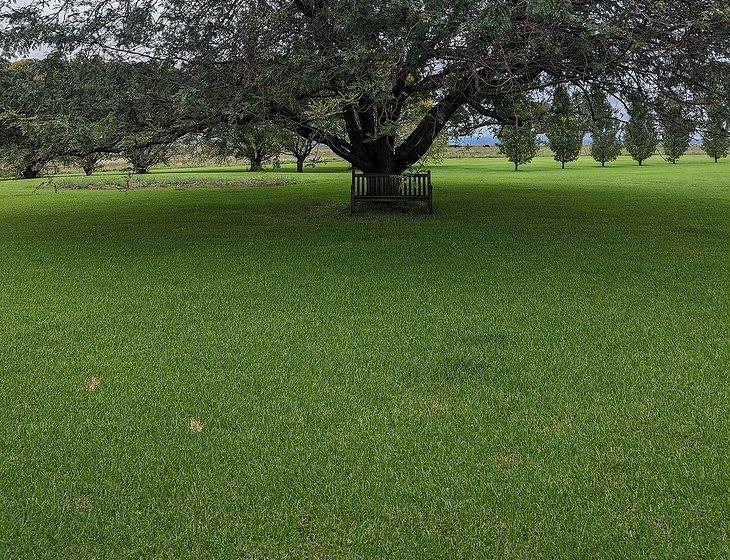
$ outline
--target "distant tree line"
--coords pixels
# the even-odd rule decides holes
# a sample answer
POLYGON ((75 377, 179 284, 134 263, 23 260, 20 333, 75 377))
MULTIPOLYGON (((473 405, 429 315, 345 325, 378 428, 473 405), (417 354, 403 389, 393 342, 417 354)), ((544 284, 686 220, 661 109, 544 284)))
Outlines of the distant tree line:
MULTIPOLYGON (((281 155, 291 156, 300 174, 308 166, 314 167, 321 160, 316 150, 320 143, 317 135, 291 131, 276 119, 263 115, 255 119, 204 115, 207 110, 196 97, 182 97, 174 87, 176 71, 148 62, 131 63, 79 57, 70 61, 60 59, 0 61, 0 170, 19 178, 35 178, 51 166, 77 166, 91 176, 105 159, 120 158, 129 162, 129 172, 145 175, 154 166, 168 162, 172 152, 183 149, 222 162, 235 158, 248 161, 250 172, 262 171, 267 164, 279 168, 281 155), (202 123, 191 125, 188 114, 196 116, 202 123)), ((447 144, 446 131, 437 136, 429 149, 415 165, 440 160, 447 144)), ((406 133, 417 118, 429 109, 428 102, 403 108, 409 115, 401 121, 400 133, 406 133)))
POLYGON ((281 154, 290 154, 296 161, 297 171, 302 172, 306 166, 316 163, 316 140, 289 131, 270 120, 238 122, 234 119, 209 121, 193 127, 186 119, 185 112, 200 116, 199 100, 179 97, 174 70, 163 69, 153 63, 127 63, 79 57, 70 61, 57 59, 38 60, 0 61, 0 170, 19 178, 34 178, 53 165, 78 166, 89 176, 98 170, 104 159, 119 158, 127 160, 130 172, 145 174, 154 166, 167 162, 172 152, 180 148, 207 153, 211 158, 226 159, 231 157, 249 160, 251 171, 260 171, 265 164, 277 161, 281 154))
POLYGON ((606 93, 597 88, 571 93, 565 85, 557 85, 549 102, 536 102, 525 99, 515 105, 515 124, 502 125, 498 130, 499 149, 514 165, 515 170, 535 157, 540 147, 539 135, 544 134, 547 139, 546 143, 564 170, 566 164, 578 158, 587 132, 591 136, 590 155, 603 166, 619 157, 624 149, 641 166, 645 160, 655 154, 661 155, 674 164, 686 153, 693 137, 700 135, 702 149, 716 161, 727 156, 730 148, 730 124, 728 103, 717 102, 698 107, 690 103, 683 103, 675 97, 661 97, 651 100, 646 93, 638 89, 629 92, 623 107, 628 118, 622 119, 618 108, 614 106, 606 93))
MULTIPOLYGON (((79 166, 88 176, 97 171, 104 158, 126 158, 132 173, 146 174, 151 167, 166 162, 173 150, 182 145, 222 161, 230 158, 247 159, 251 171, 261 171, 267 164, 277 167, 283 153, 295 159, 298 173, 317 162, 316 149, 324 133, 303 127, 293 131, 281 120, 263 112, 257 117, 221 114, 207 92, 204 97, 180 86, 183 71, 151 61, 137 62, 113 61, 96 56, 53 57, 43 60, 0 61, 0 168, 17 177, 34 178, 54 164, 79 166)), ((627 91, 624 111, 618 111, 619 99, 596 85, 586 90, 559 83, 552 88, 550 100, 524 95, 506 95, 496 109, 505 123, 498 127, 499 150, 517 169, 534 158, 540 146, 539 135, 547 136, 547 144, 562 167, 578 158, 586 133, 591 135, 590 155, 603 166, 617 158, 624 148, 640 165, 657 151, 674 164, 686 151, 692 138, 699 134, 705 152, 716 161, 728 155, 729 146, 727 101, 683 102, 681 96, 652 96, 638 88, 627 91)), ((448 136, 467 134, 486 123, 467 109, 455 113, 446 127, 432 139, 425 152, 411 167, 442 159, 448 136)), ((393 134, 396 141, 410 137, 434 106, 430 99, 415 99, 403 105, 393 134)), ((346 134, 346 125, 331 108, 321 107, 318 125, 333 134, 346 134)))

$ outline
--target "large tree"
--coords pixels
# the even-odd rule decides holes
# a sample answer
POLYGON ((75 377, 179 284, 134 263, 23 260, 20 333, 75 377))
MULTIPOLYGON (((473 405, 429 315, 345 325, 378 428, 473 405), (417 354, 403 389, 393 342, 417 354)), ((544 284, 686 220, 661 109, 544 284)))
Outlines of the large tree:
POLYGON ((570 0, 562 3, 545 0, 281 0, 203 0, 193 3, 183 0, 96 0, 44 0, 1 12, 5 20, 4 47, 17 51, 48 44, 52 50, 68 53, 90 52, 137 61, 146 58, 177 72, 179 94, 157 96, 158 104, 184 103, 186 111, 173 111, 179 119, 166 127, 177 134, 224 121, 239 122, 266 115, 280 119, 290 130, 328 145, 334 152, 365 172, 399 173, 420 159, 454 116, 465 110, 482 118, 480 124, 510 123, 511 115, 501 110, 506 96, 537 92, 561 83, 598 84, 619 95, 631 84, 648 83, 657 92, 676 87, 701 89, 705 96, 718 95, 707 77, 728 69, 727 14, 724 0, 691 0, 668 3, 619 0, 570 0), (399 123, 409 103, 428 100, 430 108, 406 137, 398 137, 399 123))
POLYGON ((169 144, 155 143, 148 146, 146 140, 142 141, 136 138, 131 138, 126 140, 120 154, 125 159, 130 163, 132 173, 137 174, 145 174, 149 173, 151 168, 156 165, 167 163, 170 153, 170 148, 169 144))
POLYGON ((202 124, 198 100, 180 85, 183 75, 181 70, 161 65, 156 61, 134 62, 111 61, 96 57, 77 56, 69 60, 54 55, 42 60, 23 60, 0 65, 0 124, 4 132, 0 135, 0 155, 4 166, 20 176, 35 177, 52 160, 80 163, 88 174, 106 154, 129 150, 154 151, 156 146, 170 144, 183 134, 208 125, 202 124))
POLYGON ((27 118, 12 112, 2 112, 0 116, 0 169, 18 178, 26 179, 37 178, 51 162, 59 158, 59 147, 68 137, 68 130, 67 123, 62 120, 42 120, 35 118, 27 118))

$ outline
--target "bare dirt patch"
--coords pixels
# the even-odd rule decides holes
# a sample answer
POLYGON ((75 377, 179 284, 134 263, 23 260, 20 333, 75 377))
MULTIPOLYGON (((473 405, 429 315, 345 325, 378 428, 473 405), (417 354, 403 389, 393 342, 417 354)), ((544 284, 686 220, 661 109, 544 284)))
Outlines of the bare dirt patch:
POLYGON ((59 183, 57 188, 76 190, 121 190, 144 189, 184 189, 207 188, 269 188, 297 184, 299 182, 288 179, 255 179, 233 180, 205 180, 201 179, 191 180, 177 180, 157 181, 104 182, 59 183))
POLYGON ((194 418, 190 418, 189 422, 188 423, 188 428, 191 432, 196 433, 201 433, 203 430, 203 426, 202 422, 194 418))
POLYGON ((100 380, 99 378, 94 376, 89 379, 84 383, 84 387, 86 391, 91 392, 95 391, 97 389, 100 384, 100 380))

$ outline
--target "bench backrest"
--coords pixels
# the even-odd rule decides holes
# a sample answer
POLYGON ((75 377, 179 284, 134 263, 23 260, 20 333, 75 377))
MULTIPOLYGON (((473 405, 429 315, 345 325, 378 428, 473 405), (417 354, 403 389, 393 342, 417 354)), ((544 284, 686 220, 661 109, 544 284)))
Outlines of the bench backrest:
POLYGON ((393 196, 394 185, 397 181, 398 186, 399 196, 410 197, 428 197, 431 186, 431 171, 414 173, 396 174, 377 174, 363 173, 352 171, 352 185, 355 196, 393 196))

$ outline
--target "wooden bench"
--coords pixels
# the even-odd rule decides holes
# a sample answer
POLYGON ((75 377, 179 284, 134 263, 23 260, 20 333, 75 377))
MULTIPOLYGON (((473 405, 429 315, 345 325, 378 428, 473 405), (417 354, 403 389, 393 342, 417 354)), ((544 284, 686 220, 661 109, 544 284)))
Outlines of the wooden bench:
POLYGON ((370 174, 353 171, 351 189, 351 213, 355 213, 355 207, 358 202, 422 201, 427 203, 429 215, 433 213, 431 171, 415 173, 397 174, 370 174))

